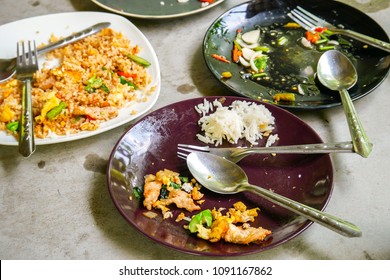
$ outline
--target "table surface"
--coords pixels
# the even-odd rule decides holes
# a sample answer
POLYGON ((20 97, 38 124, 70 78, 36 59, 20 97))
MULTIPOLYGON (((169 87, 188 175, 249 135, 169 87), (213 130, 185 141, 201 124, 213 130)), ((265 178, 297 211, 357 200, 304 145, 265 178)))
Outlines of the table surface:
MULTIPOLYGON (((127 224, 112 203, 107 189, 105 172, 107 161, 116 142, 131 124, 127 124, 94 137, 66 143, 40 146, 30 158, 19 156, 16 146, 0 146, 0 259, 206 259, 207 257, 189 255, 158 245, 127 224)), ((390 259, 390 183, 389 160, 390 145, 388 141, 390 125, 390 80, 388 76, 383 83, 372 93, 354 103, 367 132, 375 146, 369 158, 363 158, 355 154, 340 154, 332 155, 334 167, 334 190, 326 211, 356 224, 364 231, 361 238, 346 238, 315 224, 293 240, 266 252, 234 258, 241 259, 390 259)), ((201 45, 205 32, 216 18, 231 7, 246 1, 226 0, 225 2, 207 11, 195 15, 169 20, 153 20, 129 18, 149 39, 157 54, 161 66, 162 86, 160 97, 152 110, 182 100, 201 96, 230 95, 208 71, 203 61, 201 45), (178 57, 176 49, 186 49, 186 56, 178 57), (177 48, 169 48, 164 42, 175 41, 177 48)), ((83 0, 1 0, 0 25, 28 17, 53 13, 79 11, 104 11, 92 2, 83 0)), ((345 141, 350 138, 342 106, 324 110, 293 112, 315 129, 325 142, 345 141)), ((390 5, 388 0, 342 0, 366 13, 382 26, 385 31, 390 34, 390 5)))

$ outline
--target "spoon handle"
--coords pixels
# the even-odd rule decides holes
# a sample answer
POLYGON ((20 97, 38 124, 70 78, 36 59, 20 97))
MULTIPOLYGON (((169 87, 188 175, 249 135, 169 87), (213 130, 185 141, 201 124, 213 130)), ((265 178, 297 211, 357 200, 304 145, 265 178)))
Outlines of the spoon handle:
POLYGON ((343 220, 339 218, 323 212, 306 205, 300 203, 268 190, 248 183, 249 184, 241 184, 239 189, 249 191, 255 193, 268 200, 278 205, 302 216, 312 221, 320 224, 342 235, 349 237, 360 237, 362 234, 361 230, 355 225, 349 222, 343 220))
POLYGON ((327 143, 307 144, 294 145, 278 146, 262 147, 244 148, 240 148, 234 149, 234 152, 232 152, 231 156, 246 156, 250 154, 278 153, 280 154, 285 153, 311 154, 324 153, 354 153, 352 142, 350 141, 348 142, 327 143))
POLYGON ((53 43, 49 44, 46 45, 37 49, 38 54, 41 54, 46 53, 57 48, 59 48, 69 44, 77 41, 94 34, 98 32, 104 28, 108 27, 111 24, 108 22, 103 22, 94 25, 90 27, 78 32, 57 41, 53 43))
POLYGON ((390 43, 385 42, 360 33, 351 30, 343 29, 335 29, 331 31, 334 32, 332 33, 344 35, 357 40, 365 43, 385 51, 390 52, 390 43))
POLYGON ((339 90, 344 111, 346 115, 349 128, 355 152, 364 157, 368 157, 372 150, 373 144, 369 140, 363 127, 360 121, 350 96, 346 89, 339 90))

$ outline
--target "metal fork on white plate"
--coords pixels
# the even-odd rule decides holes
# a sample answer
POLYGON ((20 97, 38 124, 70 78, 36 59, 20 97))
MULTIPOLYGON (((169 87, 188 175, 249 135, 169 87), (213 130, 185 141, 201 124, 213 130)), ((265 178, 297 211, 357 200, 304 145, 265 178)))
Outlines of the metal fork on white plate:
POLYGON ((333 153, 353 153, 354 151, 352 142, 339 142, 337 143, 327 143, 309 144, 263 147, 255 147, 247 148, 249 147, 226 148, 213 148, 206 146, 198 146, 194 145, 178 144, 178 149, 177 154, 179 158, 185 159, 192 152, 208 152, 222 157, 235 163, 238 162, 248 155, 257 154, 310 154, 333 153))
POLYGON ((351 30, 338 28, 330 23, 322 19, 299 6, 297 8, 292 10, 288 15, 291 19, 297 23, 302 27, 307 30, 312 31, 318 27, 326 27, 331 33, 337 34, 344 35, 357 40, 378 48, 388 52, 390 52, 390 43, 385 42, 371 37, 351 30))
POLYGON ((33 119, 32 105, 31 84, 34 73, 39 69, 35 41, 28 41, 25 47, 25 42, 17 43, 16 73, 17 79, 23 82, 21 103, 22 101, 22 110, 19 125, 19 152, 25 157, 29 157, 35 150, 33 119))

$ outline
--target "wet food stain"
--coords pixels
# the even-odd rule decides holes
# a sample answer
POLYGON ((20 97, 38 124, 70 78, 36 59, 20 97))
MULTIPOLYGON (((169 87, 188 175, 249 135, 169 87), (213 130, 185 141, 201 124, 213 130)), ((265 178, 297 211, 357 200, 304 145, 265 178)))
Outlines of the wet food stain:
POLYGON ((43 169, 45 166, 46 165, 45 161, 42 160, 37 163, 39 164, 37 164, 40 169, 43 169))
POLYGON ((38 1, 33 1, 32 3, 31 1, 31 6, 36 7, 40 5, 40 2, 38 1))
POLYGON ((193 92, 195 90, 195 86, 188 84, 183 84, 177 87, 177 91, 183 94, 187 94, 193 92))
POLYGON ((88 155, 87 155, 84 163, 83 166, 86 170, 103 174, 107 173, 106 172, 107 160, 104 159, 99 156, 100 155, 94 154, 90 154, 88 155))

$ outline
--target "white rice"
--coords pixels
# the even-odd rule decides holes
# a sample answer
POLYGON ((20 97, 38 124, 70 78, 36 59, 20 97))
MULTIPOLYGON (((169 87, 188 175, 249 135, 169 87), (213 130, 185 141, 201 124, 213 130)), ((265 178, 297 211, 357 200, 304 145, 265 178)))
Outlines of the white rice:
POLYGON ((190 193, 192 191, 193 187, 190 183, 183 183, 181 187, 181 189, 188 193, 190 193))
POLYGON ((240 139, 246 139, 252 145, 257 145, 259 140, 268 136, 266 146, 271 146, 279 139, 277 134, 271 134, 274 128, 275 120, 270 111, 263 105, 252 102, 237 100, 233 102, 230 106, 223 106, 221 102, 216 99, 212 103, 205 99, 204 102, 197 105, 195 109, 201 116, 198 122, 204 134, 197 134, 197 138, 201 141, 207 144, 212 144, 216 146, 222 145, 224 139, 233 144, 237 144, 240 139))

